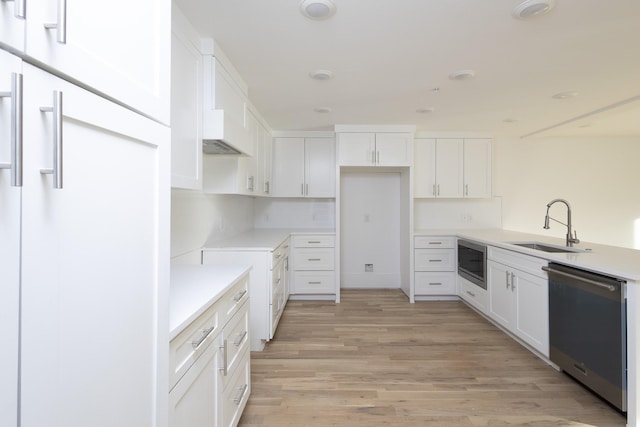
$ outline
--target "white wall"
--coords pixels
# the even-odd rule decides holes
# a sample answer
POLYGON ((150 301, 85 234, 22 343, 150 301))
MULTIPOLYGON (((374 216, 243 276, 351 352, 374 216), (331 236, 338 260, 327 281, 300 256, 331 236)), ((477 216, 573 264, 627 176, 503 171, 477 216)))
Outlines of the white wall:
POLYGON ((416 230, 439 229, 462 229, 485 228, 502 228, 501 214, 502 206, 500 197, 491 199, 415 199, 414 204, 414 226, 416 230))
MULTIPOLYGON (((547 203, 554 198, 564 198, 571 204, 573 225, 582 241, 634 248, 640 248, 640 197, 638 188, 640 183, 640 138, 554 138, 494 139, 493 158, 494 194, 503 198, 502 220, 504 229, 515 230, 564 238, 567 228, 552 221, 550 230, 543 230, 543 226, 547 203)), ((566 223, 566 210, 562 204, 557 204, 552 207, 550 215, 566 223)))
POLYGON ((340 195, 341 223, 341 265, 341 288, 398 288, 401 284, 401 228, 400 205, 401 184, 400 173, 368 172, 342 173, 340 195), (365 273, 364 264, 373 264, 373 273, 365 273))
POLYGON ((171 216, 171 256, 173 262, 199 262, 196 251, 202 247, 208 238, 220 240, 253 228, 254 214, 252 198, 244 196, 224 195, 211 195, 193 191, 172 189, 171 216))

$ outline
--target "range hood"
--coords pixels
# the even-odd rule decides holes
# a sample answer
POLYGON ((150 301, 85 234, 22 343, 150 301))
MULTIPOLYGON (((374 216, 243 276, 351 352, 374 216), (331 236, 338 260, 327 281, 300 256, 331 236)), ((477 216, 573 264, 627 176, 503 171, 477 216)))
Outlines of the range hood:
POLYGON ((240 77, 233 78, 216 57, 205 55, 203 59, 205 65, 203 110, 202 123, 202 141, 203 153, 212 155, 243 156, 251 156, 255 155, 251 137, 247 124, 247 98, 248 89, 240 77))

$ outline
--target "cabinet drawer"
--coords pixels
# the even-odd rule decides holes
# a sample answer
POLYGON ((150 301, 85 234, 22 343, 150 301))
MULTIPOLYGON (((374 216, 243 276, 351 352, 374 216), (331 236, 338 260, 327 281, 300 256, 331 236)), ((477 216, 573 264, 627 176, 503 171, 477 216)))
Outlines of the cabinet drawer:
POLYGON ((271 268, 273 269, 276 265, 287 257, 289 253, 289 239, 287 238, 284 242, 279 245, 272 253, 271 268))
POLYGON ((185 373, 194 362, 205 350, 214 338, 219 334, 220 317, 220 302, 217 302, 187 327, 170 342, 170 387, 171 389, 185 373))
POLYGON ((225 388, 223 394, 221 407, 222 415, 222 426, 233 426, 237 425, 243 410, 248 400, 251 391, 249 353, 248 349, 241 356, 238 368, 231 377, 230 381, 225 388))
POLYGON ((241 361, 241 357, 249 346, 249 320, 248 305, 245 304, 229 323, 224 327, 222 335, 222 361, 220 373, 224 385, 233 377, 233 374, 238 367, 241 361))
POLYGON ((295 253, 295 270, 334 270, 335 266, 334 255, 335 253, 333 248, 296 248, 295 253))
POLYGON ((452 236, 414 236, 414 248, 431 249, 438 249, 443 248, 454 249, 456 246, 456 238, 452 236))
POLYGON ((228 321, 249 298, 249 274, 245 274, 231 289, 230 288, 219 302, 221 318, 219 324, 223 325, 228 321))
POLYGON ((308 247, 306 248, 317 247, 335 247, 335 235, 303 235, 299 236, 293 236, 294 243, 294 247, 299 248, 308 247))
POLYGON ((414 264, 415 271, 455 271, 455 250, 453 249, 436 250, 432 249, 415 249, 414 252, 415 255, 414 264))
POLYGON ((484 289, 459 276, 457 277, 458 285, 458 295, 466 301, 475 307, 484 314, 488 314, 489 299, 488 292, 484 289))
POLYGON ((294 274, 294 286, 296 294, 336 294, 335 283, 335 271, 296 271, 294 274))
POLYGON ((456 272, 437 272, 433 273, 429 272, 415 272, 415 295, 457 295, 456 288, 456 272))
POLYGON ((524 254, 491 246, 487 246, 487 258, 494 261, 499 262, 513 268, 515 268, 543 278, 547 278, 547 274, 542 269, 543 266, 548 266, 548 261, 547 260, 524 254))

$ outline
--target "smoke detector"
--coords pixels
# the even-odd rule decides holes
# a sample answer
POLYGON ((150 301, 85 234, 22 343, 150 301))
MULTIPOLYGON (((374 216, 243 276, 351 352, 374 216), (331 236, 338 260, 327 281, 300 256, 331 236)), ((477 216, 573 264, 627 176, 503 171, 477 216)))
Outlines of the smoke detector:
POLYGON ((319 69, 313 71, 309 73, 309 77, 315 80, 322 80, 320 81, 328 80, 332 78, 333 78, 334 74, 332 71, 323 69, 319 69))
POLYGON ((455 71, 450 74, 449 75, 449 79, 457 81, 460 81, 470 79, 474 77, 475 75, 475 71, 473 70, 467 69, 469 70, 461 70, 455 71))
POLYGON ((515 18, 525 20, 529 19, 549 13, 555 6, 555 0, 525 0, 519 4, 513 9, 512 14, 515 18))
POLYGON ((308 18, 314 20, 322 20, 327 19, 334 15, 336 11, 336 8, 333 2, 329 0, 303 0, 300 4, 300 10, 303 15, 308 18))

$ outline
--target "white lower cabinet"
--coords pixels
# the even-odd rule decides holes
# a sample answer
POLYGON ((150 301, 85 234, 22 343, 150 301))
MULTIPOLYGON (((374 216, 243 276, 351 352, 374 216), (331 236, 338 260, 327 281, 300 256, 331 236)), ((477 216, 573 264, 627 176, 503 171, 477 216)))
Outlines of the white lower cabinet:
POLYGON ((498 248, 488 247, 488 253, 487 274, 490 290, 489 316, 500 325, 546 357, 549 356, 548 285, 546 273, 540 268, 549 264, 546 260, 509 251, 498 248))
MULTIPOLYGON (((489 306, 489 292, 485 289, 460 276, 457 277, 458 287, 458 294, 461 298, 474 307, 483 314, 488 314, 489 306)), ((487 285, 489 288, 490 284, 487 285)))
POLYGON ((292 256, 293 264, 293 284, 291 293, 299 295, 312 295, 335 294, 335 235, 297 235, 293 237, 293 245, 294 247, 292 256))
POLYGON ((415 296, 421 296, 456 295, 456 254, 455 250, 456 242, 456 238, 451 236, 414 236, 414 292, 415 296))
POLYGON ((289 296, 289 239, 288 237, 273 250, 261 248, 243 250, 231 249, 203 249, 202 254, 202 264, 218 265, 239 264, 252 266, 250 273, 250 328, 251 341, 250 346, 252 351, 261 351, 266 343, 272 339, 289 296))
POLYGON ((169 427, 232 427, 237 425, 250 393, 250 375, 248 277, 236 284, 170 342, 170 382, 171 388, 169 394, 169 427))

